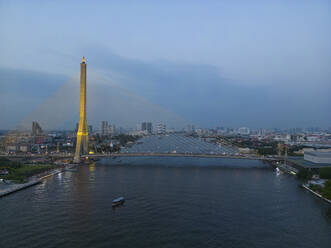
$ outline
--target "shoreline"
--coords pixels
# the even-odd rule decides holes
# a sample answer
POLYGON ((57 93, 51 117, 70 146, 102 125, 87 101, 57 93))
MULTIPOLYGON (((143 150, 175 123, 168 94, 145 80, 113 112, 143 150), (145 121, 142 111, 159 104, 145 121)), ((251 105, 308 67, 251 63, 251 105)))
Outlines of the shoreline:
POLYGON ((294 176, 296 176, 296 175, 298 172, 298 170, 289 165, 285 164, 278 164, 274 166, 279 169, 281 171, 287 174, 294 176))
MULTIPOLYGON (((294 172, 293 170, 294 168, 290 166, 286 165, 288 166, 280 165, 282 166, 277 166, 277 168, 278 168, 285 173, 291 175, 291 176, 295 176, 297 172, 298 171, 294 172)), ((331 204, 331 200, 328 199, 324 197, 320 194, 316 192, 311 189, 304 183, 300 185, 302 186, 302 187, 314 195, 322 199, 331 204)))
POLYGON ((329 200, 323 197, 323 196, 309 188, 306 184, 302 184, 302 187, 309 191, 311 193, 322 199, 331 204, 331 200, 329 200))
POLYGON ((49 172, 51 173, 47 173, 47 174, 40 177, 39 176, 39 180, 43 180, 47 178, 60 173, 64 171, 63 167, 62 169, 54 169, 49 172))
MULTIPOLYGON (((56 169, 53 169, 44 173, 30 177, 30 179, 28 182, 21 184, 15 184, 9 185, 8 184, 9 188, 4 190, 0 190, 0 198, 30 187, 38 184, 42 183, 42 181, 52 176, 56 175, 65 171, 65 168, 60 168, 56 169)), ((331 204, 331 200, 329 200, 323 197, 323 196, 309 188, 306 184, 302 184, 301 186, 308 191, 318 197, 324 200, 330 204, 331 204)), ((283 166, 275 166, 279 168, 284 172, 293 176, 296 175, 291 173, 292 171, 288 168, 285 169, 283 166)), ((290 169, 294 169, 290 167, 289 165, 290 169)))
POLYGON ((38 184, 42 183, 43 180, 47 178, 60 173, 63 172, 63 168, 58 168, 60 169, 53 169, 49 171, 47 171, 46 175, 40 176, 32 176, 28 182, 21 184, 14 184, 8 185, 8 189, 2 190, 0 190, 0 198, 11 194, 30 187, 38 184))
POLYGON ((20 184, 14 184, 9 186, 12 186, 8 189, 1 191, 0 192, 0 197, 3 197, 15 192, 19 191, 32 186, 35 185, 39 184, 43 181, 40 179, 36 179, 38 180, 33 180, 26 183, 20 184))

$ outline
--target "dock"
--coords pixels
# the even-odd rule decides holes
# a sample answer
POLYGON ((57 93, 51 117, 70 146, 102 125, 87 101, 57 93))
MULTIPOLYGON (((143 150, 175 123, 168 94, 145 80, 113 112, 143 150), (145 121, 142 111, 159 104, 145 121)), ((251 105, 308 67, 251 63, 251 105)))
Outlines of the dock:
POLYGON ((292 175, 296 175, 298 172, 299 171, 295 168, 287 164, 278 164, 277 166, 280 170, 284 172, 292 175))

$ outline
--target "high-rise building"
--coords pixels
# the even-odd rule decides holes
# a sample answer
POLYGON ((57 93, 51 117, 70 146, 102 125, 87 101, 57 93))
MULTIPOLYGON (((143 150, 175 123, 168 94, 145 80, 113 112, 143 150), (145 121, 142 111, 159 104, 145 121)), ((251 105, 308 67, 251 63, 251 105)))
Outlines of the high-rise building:
POLYGON ((152 123, 150 122, 143 122, 141 125, 141 131, 147 131, 147 133, 152 133, 152 123))
POLYGON ((151 134, 152 132, 152 124, 153 123, 149 122, 147 124, 147 132, 151 134))
POLYGON ((32 135, 34 136, 38 136, 42 134, 43 132, 41 127, 40 126, 38 122, 34 121, 32 123, 32 135))
POLYGON ((113 124, 109 126, 109 132, 111 135, 115 135, 116 131, 116 128, 114 124, 113 124))
POLYGON ((166 132, 166 125, 162 123, 158 123, 157 126, 157 134, 165 134, 166 132))
POLYGON ((93 126, 92 125, 88 125, 88 133, 92 134, 93 132, 93 126))
POLYGON ((143 131, 147 130, 147 124, 148 123, 144 122, 142 123, 141 124, 141 131, 143 131))
POLYGON ((108 121, 102 121, 101 124, 101 135, 104 136, 108 135, 108 121))
POLYGON ((78 132, 79 124, 80 123, 76 123, 75 132, 76 134, 78 132))
POLYGON ((114 124, 112 124, 112 125, 107 122, 109 121, 102 121, 101 124, 101 135, 103 136, 110 135, 114 135, 116 131, 116 128, 114 124))
POLYGON ((81 63, 80 84, 80 117, 78 130, 77 135, 76 149, 74 159, 75 164, 80 162, 80 155, 83 154, 88 154, 88 135, 86 113, 86 62, 84 56, 81 63))
POLYGON ((186 133, 190 134, 192 131, 192 129, 190 124, 187 124, 186 129, 185 128, 186 133))

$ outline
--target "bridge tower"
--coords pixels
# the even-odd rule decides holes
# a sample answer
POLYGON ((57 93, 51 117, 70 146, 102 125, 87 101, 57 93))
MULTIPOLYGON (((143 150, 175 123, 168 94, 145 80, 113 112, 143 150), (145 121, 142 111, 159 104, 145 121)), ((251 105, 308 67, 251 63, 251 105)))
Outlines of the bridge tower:
POLYGON ((74 158, 74 163, 79 163, 80 161, 80 156, 81 154, 86 155, 88 154, 88 132, 86 116, 86 63, 85 58, 84 56, 81 63, 80 84, 80 116, 79 125, 77 133, 77 137, 76 148, 74 158))

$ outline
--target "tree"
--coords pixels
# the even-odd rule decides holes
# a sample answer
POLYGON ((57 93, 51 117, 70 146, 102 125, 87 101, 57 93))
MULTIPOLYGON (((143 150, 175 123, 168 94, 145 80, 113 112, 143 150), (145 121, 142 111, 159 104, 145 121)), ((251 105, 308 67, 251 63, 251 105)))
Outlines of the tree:
POLYGON ((303 169, 300 169, 298 173, 296 174, 299 179, 304 180, 310 180, 312 177, 312 172, 309 170, 305 168, 301 168, 303 169))
POLYGON ((322 192, 322 196, 330 200, 331 200, 331 180, 327 180, 324 184, 324 187, 322 192))
POLYGON ((319 170, 319 174, 320 178, 327 179, 331 179, 331 167, 325 167, 327 168, 322 168, 319 170))

